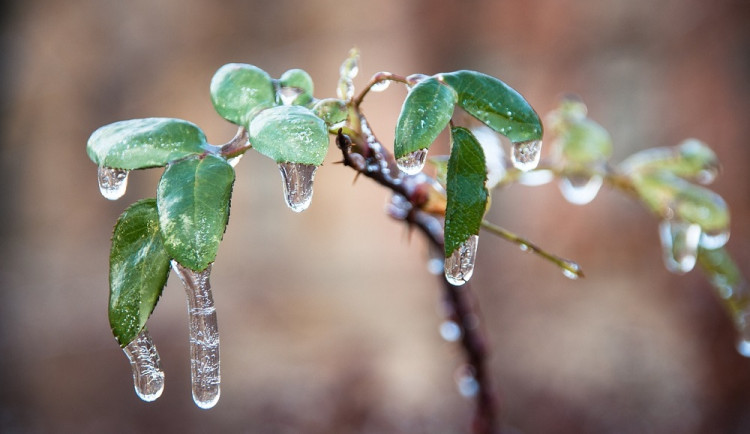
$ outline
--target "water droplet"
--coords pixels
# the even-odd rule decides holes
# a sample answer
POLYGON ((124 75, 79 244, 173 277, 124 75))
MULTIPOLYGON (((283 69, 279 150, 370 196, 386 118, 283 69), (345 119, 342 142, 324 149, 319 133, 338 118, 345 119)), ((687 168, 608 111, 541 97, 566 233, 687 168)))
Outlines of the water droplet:
POLYGON ((440 258, 433 258, 428 260, 427 267, 429 273, 435 275, 440 275, 444 273, 444 260, 440 258))
POLYGON ((468 365, 464 365, 456 371, 455 378, 458 390, 461 395, 466 398, 471 398, 477 395, 481 387, 475 377, 474 368, 468 365))
POLYGON ((236 166, 239 162, 243 156, 245 154, 241 154, 237 156, 229 159, 227 161, 232 167, 236 167, 236 166))
POLYGON ((659 230, 660 238, 663 250, 663 258, 666 268, 673 273, 682 274, 686 273, 694 268, 697 258, 697 252, 699 243, 701 236, 701 230, 699 225, 677 220, 663 220, 659 226, 659 230))
POLYGON ((382 92, 389 88, 391 81, 389 80, 383 80, 373 84, 370 89, 371 91, 376 92, 382 92))
POLYGON ((305 164, 286 162, 288 163, 279 163, 278 167, 282 176, 283 182, 285 200, 289 208, 296 212, 301 212, 308 208, 312 200, 313 192, 313 182, 317 166, 305 164))
POLYGON ((740 338, 738 341, 737 346, 737 350, 742 356, 750 358, 750 340, 748 340, 740 338))
POLYGON ((582 176, 567 176, 562 178, 559 182, 558 186, 562 194, 567 201, 573 204, 582 205, 587 204, 595 198, 603 183, 603 178, 597 174, 590 177, 582 176))
POLYGON ((219 337, 216 313, 209 280, 211 270, 211 266, 200 272, 194 271, 181 265, 173 260, 172 267, 182 282, 185 288, 188 302, 190 354, 192 393, 195 404, 201 408, 207 409, 212 407, 218 402, 220 395, 220 368, 219 337))
POLYGON ((532 170, 534 171, 524 172, 519 176, 518 181, 520 184, 528 186, 539 186, 544 185, 554 180, 555 174, 550 170, 532 170))
POLYGON ((143 400, 149 402, 153 401, 160 397, 164 388, 164 373, 161 367, 160 358, 148 330, 144 327, 137 337, 122 349, 130 361, 132 371, 135 391, 138 396, 143 400))
POLYGON ((522 171, 527 171, 532 170, 537 167, 540 159, 542 142, 541 140, 531 140, 529 141, 519 142, 513 143, 511 155, 511 161, 516 168, 522 171))
POLYGON ((398 159, 397 160, 397 164, 400 170, 409 175, 414 175, 422 171, 423 167, 424 167, 428 150, 426 149, 421 149, 410 153, 398 159))
POLYGON ((524 252, 528 252, 530 249, 530 247, 525 243, 521 243, 518 245, 520 250, 524 252))
POLYGON ((728 241, 730 237, 730 233, 729 230, 722 230, 724 231, 708 232, 702 232, 700 236, 699 245, 703 248, 710 250, 713 250, 724 246, 728 241))
POLYGON ((297 97, 303 93, 303 90, 298 88, 292 87, 283 87, 279 89, 278 93, 283 105, 289 106, 293 104, 297 97))
POLYGON ((343 79, 352 80, 358 75, 359 71, 359 56, 357 52, 351 50, 349 57, 341 64, 340 69, 340 77, 343 79))
POLYGON ((718 175, 718 169, 714 168, 706 169, 700 171, 697 176, 697 181, 701 184, 705 185, 710 184, 715 180, 718 175))
POLYGON ((453 321, 447 320, 440 325, 440 334, 443 339, 449 342, 454 342, 459 340, 462 335, 462 331, 460 326, 453 321))
POLYGON ((127 181, 129 172, 127 170, 110 168, 108 167, 98 167, 98 181, 101 194, 107 199, 112 200, 117 200, 125 194, 127 186, 127 181))
POLYGON ((564 261, 568 268, 562 268, 562 274, 566 277, 572 280, 575 280, 579 278, 579 274, 581 269, 577 263, 570 261, 564 261))
POLYGON ((449 257, 445 259, 445 275, 448 282, 456 286, 464 285, 471 277, 473 273, 478 243, 478 235, 471 235, 468 239, 457 248, 449 257))

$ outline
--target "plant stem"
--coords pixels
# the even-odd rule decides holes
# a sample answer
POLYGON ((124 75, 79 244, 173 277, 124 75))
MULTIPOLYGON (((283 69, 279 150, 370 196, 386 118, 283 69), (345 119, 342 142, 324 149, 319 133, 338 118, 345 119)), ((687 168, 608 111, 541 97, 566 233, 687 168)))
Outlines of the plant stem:
POLYGON ((356 96, 352 101, 353 106, 358 109, 364 98, 374 85, 378 83, 386 80, 400 82, 406 84, 408 83, 405 77, 387 72, 378 72, 372 76, 370 80, 366 86, 359 95, 356 96))
POLYGON ((228 142, 220 147, 220 154, 227 159, 236 157, 243 154, 252 147, 248 140, 248 131, 243 127, 239 127, 235 136, 228 142))

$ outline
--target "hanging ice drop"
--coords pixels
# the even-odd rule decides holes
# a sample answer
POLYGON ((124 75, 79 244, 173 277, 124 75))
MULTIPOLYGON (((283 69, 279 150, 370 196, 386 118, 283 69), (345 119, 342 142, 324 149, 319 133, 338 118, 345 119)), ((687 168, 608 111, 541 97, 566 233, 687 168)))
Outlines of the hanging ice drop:
POLYGON ((455 286, 459 286, 465 284, 471 277, 473 273, 478 243, 478 235, 471 235, 468 239, 457 248, 450 256, 445 259, 445 275, 448 282, 455 286))
POLYGON ((278 165, 283 180, 284 194, 287 205, 290 209, 296 212, 301 212, 308 208, 311 202, 313 194, 313 182, 317 166, 304 164, 287 162, 278 165))
POLYGON ((381 81, 374 83, 369 89, 373 92, 382 92, 386 90, 390 86, 391 82, 390 80, 381 80, 381 81))
POLYGON ((688 223, 683 221, 663 220, 659 226, 659 230, 660 238, 663 250, 663 258, 666 268, 673 273, 682 274, 686 273, 692 270, 696 264, 698 247, 701 235, 701 230, 700 225, 688 223))
POLYGON ((397 165, 402 172, 410 175, 414 175, 422 171, 423 167, 424 167, 428 150, 426 149, 419 149, 397 159, 397 165))
POLYGON ((515 168, 516 168, 522 171, 528 171, 536 168, 540 160, 542 141, 540 140, 529 140, 531 141, 516 142, 512 144, 511 160, 515 168))
POLYGON ((712 250, 722 247, 726 244, 730 237, 730 232, 727 228, 727 230, 714 231, 706 232, 707 231, 702 232, 700 238, 699 243, 701 247, 705 249, 712 250))
POLYGON ((128 170, 110 168, 108 167, 98 167, 98 182, 101 194, 106 198, 110 200, 117 200, 125 194, 127 186, 128 170))
POLYGON ((562 178, 559 182, 558 186, 564 198, 569 202, 573 204, 582 205, 587 204, 595 198, 603 183, 603 178, 597 174, 590 177, 582 176, 567 176, 562 178))
POLYGON ((173 260, 172 267, 183 283, 185 288, 188 302, 191 377, 193 399, 196 405, 205 409, 211 408, 218 402, 220 395, 220 366, 219 339, 217 319, 209 282, 211 266, 200 272, 194 271, 181 265, 173 260))
POLYGON ((155 400, 161 396, 164 388, 164 373, 161 367, 159 356, 148 330, 144 327, 137 337, 122 349, 129 359, 133 375, 134 388, 137 395, 144 401, 150 402, 155 400))

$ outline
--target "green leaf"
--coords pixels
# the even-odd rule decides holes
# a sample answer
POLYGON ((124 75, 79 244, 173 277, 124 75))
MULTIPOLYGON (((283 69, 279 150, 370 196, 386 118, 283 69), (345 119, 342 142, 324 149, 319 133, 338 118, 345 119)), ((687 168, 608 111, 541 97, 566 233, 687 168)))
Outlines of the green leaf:
POLYGON ((290 69, 282 74, 279 81, 281 88, 278 92, 284 92, 290 89, 296 90, 296 96, 293 100, 293 105, 307 105, 312 101, 313 97, 314 85, 311 76, 305 71, 301 69, 290 69))
POLYGON ((123 347, 132 341, 142 329, 157 303, 169 275, 170 258, 164 247, 159 228, 159 222, 155 199, 146 199, 135 203, 125 210, 118 220, 114 230, 110 255, 110 271, 109 320, 113 333, 119 344, 123 347))
POLYGON ((320 166, 325 158, 329 144, 328 132, 325 122, 314 114, 311 110, 301 106, 278 106, 263 111, 250 123, 249 132, 250 142, 255 150, 279 163, 286 162, 299 163, 320 166))
POLYGON ((451 73, 438 74, 436 77, 453 87, 458 95, 458 104, 471 115, 484 123, 494 130, 504 135, 513 142, 522 142, 532 140, 541 140, 543 132, 542 124, 538 115, 524 98, 515 90, 496 78, 478 72, 462 70, 451 73))
POLYGON ((488 198, 488 192, 485 186, 486 178, 486 168, 484 155, 481 146, 470 131, 461 127, 455 127, 450 130, 453 143, 448 165, 447 182, 447 202, 445 220, 445 256, 449 257, 454 251, 472 235, 478 235, 482 220, 486 209, 488 198))
POLYGON ((441 83, 436 79, 431 77, 420 82, 411 88, 403 104, 395 132, 394 153, 397 160, 420 149, 428 149, 450 120, 458 97, 452 88, 441 83))
POLYGON ((252 65, 235 63, 231 63, 221 67, 213 76, 210 86, 211 99, 216 111, 225 119, 235 124, 246 127, 254 116, 261 111, 275 104, 275 91, 271 77, 264 71, 252 65))
POLYGON ((197 271, 203 270, 214 261, 228 220, 231 192, 234 179, 234 170, 224 159, 210 155, 203 158, 194 158, 179 161, 169 165, 162 176, 157 189, 157 201, 160 226, 165 246, 171 257, 184 266, 197 271))
POLYGON ((101 167, 106 167, 129 170, 163 166, 170 162, 187 156, 204 152, 207 143, 204 133, 194 124, 183 120, 167 118, 147 118, 121 121, 100 127, 90 137, 87 144, 87 152, 91 160, 101 167))
POLYGON ((318 101, 312 108, 314 114, 324 120, 327 126, 330 128, 340 124, 346 120, 348 116, 348 107, 344 101, 336 98, 328 98, 318 101))
POLYGON ((709 183, 714 179, 719 170, 719 162, 715 153, 704 143, 696 139, 686 139, 676 147, 665 147, 651 148, 635 153, 622 162, 620 166, 623 171, 630 174, 645 174, 658 171, 665 171, 684 178, 698 181, 702 183, 709 183))
POLYGON ((562 130, 558 139, 562 156, 568 163, 584 165, 605 161, 611 156, 613 147, 611 137, 606 129, 597 123, 587 118, 584 118, 573 122, 567 122, 562 126, 562 130))

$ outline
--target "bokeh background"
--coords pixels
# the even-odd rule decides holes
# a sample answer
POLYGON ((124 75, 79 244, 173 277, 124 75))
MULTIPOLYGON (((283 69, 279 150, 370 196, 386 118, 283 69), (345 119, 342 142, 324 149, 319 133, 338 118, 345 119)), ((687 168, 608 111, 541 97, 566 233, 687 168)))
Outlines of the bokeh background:
MULTIPOLYGON (((744 272, 750 271, 749 194, 750 6, 742 0, 462 1, 197 1, 29 0, 3 3, 0 48, 1 236, 0 295, 0 432, 81 432, 453 433, 466 431, 473 405, 456 391, 453 372, 463 363, 458 345, 440 340, 440 282, 426 271, 426 243, 383 214, 387 192, 362 179, 352 186, 353 172, 335 164, 335 151, 318 173, 313 206, 299 216, 284 206, 278 172, 271 160, 249 155, 238 165, 231 220, 212 275, 222 340, 222 398, 214 410, 199 410, 190 398, 185 300, 179 281, 173 275, 149 324, 166 370, 166 389, 160 400, 147 405, 134 395, 128 363, 110 333, 106 316, 109 237, 116 218, 129 203, 154 195, 159 169, 132 173, 126 197, 111 203, 98 195, 95 166, 85 156, 85 141, 96 127, 122 119, 163 116, 187 119, 201 126, 212 143, 225 143, 236 129, 213 112, 207 86, 217 67, 229 62, 253 63, 277 77, 288 68, 303 67, 315 78, 317 97, 334 96, 339 64, 354 45, 362 52, 359 87, 376 71, 437 73, 466 67, 498 76, 523 93, 540 114, 553 109, 562 93, 576 92, 588 103, 590 115, 610 130, 616 143, 615 161, 645 147, 673 145, 690 136, 709 142, 723 163, 723 172, 713 186, 733 208, 731 250, 744 272)), ((535 188, 516 186, 496 194, 489 218, 582 265, 588 278, 570 282, 554 267, 500 239, 483 236, 473 284, 492 349, 491 364, 505 425, 527 433, 750 433, 750 361, 735 353, 733 327, 699 271, 676 277, 663 268, 655 221, 639 204, 605 188, 592 204, 582 207, 565 203, 554 184, 535 188)), ((381 140, 389 144, 405 89, 393 85, 386 93, 370 95, 364 108, 381 140)))

